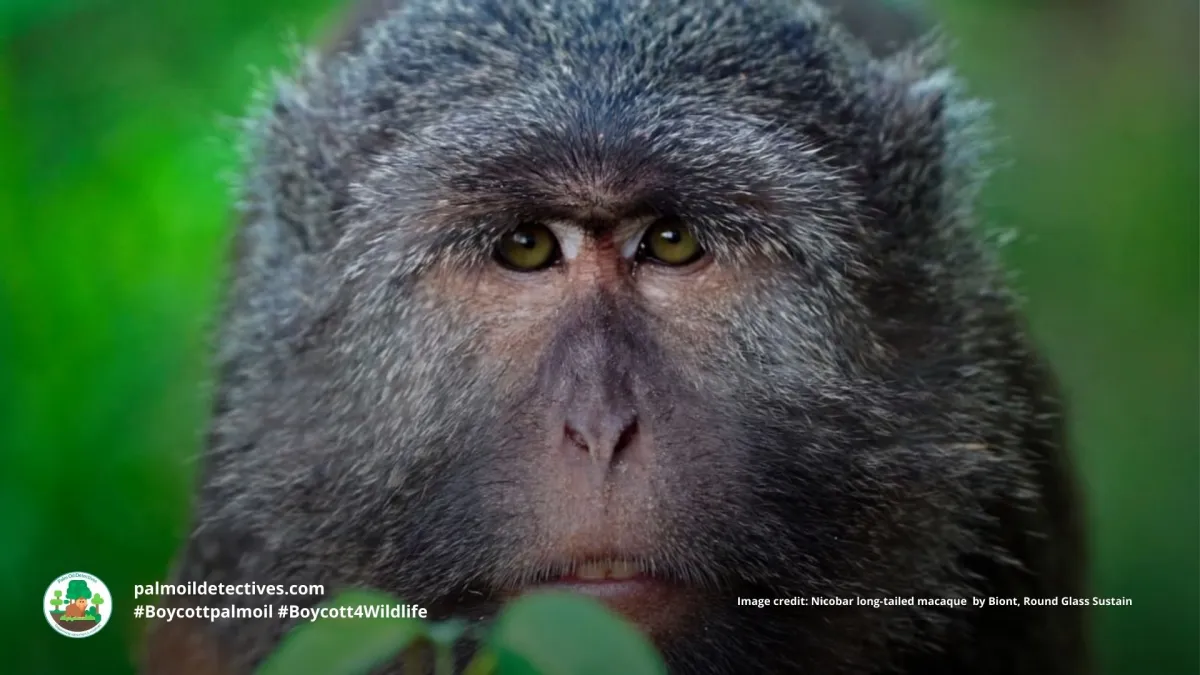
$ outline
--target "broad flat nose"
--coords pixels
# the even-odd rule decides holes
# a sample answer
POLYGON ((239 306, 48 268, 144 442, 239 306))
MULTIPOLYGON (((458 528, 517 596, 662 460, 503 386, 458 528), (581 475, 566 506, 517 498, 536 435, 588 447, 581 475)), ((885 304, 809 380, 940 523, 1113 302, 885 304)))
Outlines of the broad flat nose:
POLYGON ((573 410, 567 414, 564 432, 569 452, 573 449, 586 451, 595 465, 605 471, 614 463, 620 461, 623 452, 630 446, 637 434, 637 415, 631 408, 617 405, 595 405, 573 410))

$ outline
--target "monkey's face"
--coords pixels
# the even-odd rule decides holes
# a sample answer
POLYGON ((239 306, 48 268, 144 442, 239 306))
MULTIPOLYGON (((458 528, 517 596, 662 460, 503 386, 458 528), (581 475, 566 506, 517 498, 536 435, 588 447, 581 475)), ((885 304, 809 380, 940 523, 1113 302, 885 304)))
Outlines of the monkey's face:
MULTIPOLYGON (((335 248, 316 256, 301 279, 309 301, 268 405, 256 420, 257 446, 239 470, 256 474, 262 491, 235 499, 259 504, 263 528, 306 540, 303 546, 281 539, 273 545, 312 556, 287 563, 336 581, 381 587, 440 612, 483 617, 509 596, 534 587, 560 585, 605 599, 668 645, 675 635, 696 635, 740 613, 735 598, 907 593, 943 576, 940 566, 960 541, 943 526, 975 499, 968 476, 975 460, 950 447, 962 437, 955 406, 905 374, 914 367, 876 330, 890 319, 871 305, 863 279, 887 272, 863 232, 873 226, 862 185, 797 129, 715 104, 701 106, 646 95, 640 107, 591 111, 523 99, 445 118, 380 146, 355 166, 335 248), (510 111, 537 104, 550 123, 531 125, 510 111), (898 541, 917 554, 892 559, 898 541)), ((813 621, 792 608, 779 627, 813 621)))
MULTIPOLYGON (((242 237, 251 258, 230 333, 252 345, 232 347, 210 453, 194 559, 209 579, 232 568, 252 579, 288 578, 381 588, 442 615, 486 617, 513 594, 556 584, 604 599, 654 635, 680 672, 739 672, 736 651, 754 653, 762 670, 871 657, 862 645, 916 632, 912 618, 882 609, 807 610, 795 606, 741 607, 736 598, 944 595, 964 586, 956 561, 976 546, 982 499, 1004 487, 979 443, 1008 442, 990 409, 1004 390, 993 364, 967 348, 976 307, 973 249, 951 225, 937 81, 919 81, 903 64, 885 69, 854 61, 809 19, 778 6, 710 3, 720 22, 682 14, 644 46, 566 35, 525 37, 552 51, 522 63, 503 31, 472 37, 453 32, 379 40, 378 50, 400 50, 338 64, 308 91, 281 99, 267 124, 253 208, 265 213, 242 237), (445 82, 421 74, 421 65, 465 54, 445 82), (741 35, 708 45, 711 24, 741 35), (560 45, 580 45, 573 58, 558 53, 560 45), (775 45, 761 53, 735 45, 775 45)), ((645 3, 610 14, 594 10, 632 30, 658 25, 645 3)), ((561 31, 592 30, 588 21, 562 20, 561 31)))

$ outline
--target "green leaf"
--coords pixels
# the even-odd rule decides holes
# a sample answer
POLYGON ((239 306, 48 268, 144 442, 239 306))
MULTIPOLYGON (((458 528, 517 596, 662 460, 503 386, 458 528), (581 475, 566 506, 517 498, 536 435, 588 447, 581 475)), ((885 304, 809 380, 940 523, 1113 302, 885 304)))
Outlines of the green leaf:
POLYGON ((497 657, 494 651, 488 647, 476 653, 464 671, 464 675, 495 675, 497 666, 497 657))
MULTIPOLYGON (((419 619, 406 619, 353 617, 349 618, 322 618, 299 625, 286 636, 280 646, 257 671, 257 675, 288 675, 301 672, 321 673, 325 675, 357 675, 369 673, 372 669, 389 661, 419 638, 426 637, 426 625, 419 619)), ((392 605, 400 601, 383 593, 367 591, 347 591, 321 606, 355 608, 361 606, 392 605)))
POLYGON ((464 633, 468 630, 469 626, 468 622, 460 619, 451 619, 443 621, 429 624, 427 633, 430 640, 434 645, 448 647, 452 647, 464 633))
POLYGON ((435 675, 454 675, 454 666, 453 645, 468 631, 469 623, 460 619, 451 619, 441 622, 431 623, 428 628, 427 634, 435 649, 435 675))
POLYGON ((498 619, 489 642, 497 658, 498 672, 507 675, 664 675, 666 669, 661 657, 646 637, 600 603, 587 598, 560 592, 539 592, 528 594, 510 604, 498 619))

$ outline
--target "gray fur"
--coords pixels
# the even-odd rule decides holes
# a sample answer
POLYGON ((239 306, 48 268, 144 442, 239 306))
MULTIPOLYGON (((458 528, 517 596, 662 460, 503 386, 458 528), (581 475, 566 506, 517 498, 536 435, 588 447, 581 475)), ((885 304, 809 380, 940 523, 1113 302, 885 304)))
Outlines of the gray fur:
MULTIPOLYGON (((705 628, 664 647, 674 673, 1082 673, 1087 669, 1083 613, 1074 609, 739 610, 735 596, 1037 597, 1083 594, 1081 527, 1054 385, 1026 337, 993 250, 972 214, 982 176, 982 105, 967 98, 936 50, 922 44, 878 57, 809 2, 705 0, 413 0, 371 25, 350 48, 310 60, 253 119, 231 296, 220 335, 218 394, 194 526, 176 579, 370 585, 450 613, 460 593, 530 575, 537 505, 524 498, 538 467, 520 451, 563 372, 542 370, 525 384, 496 385, 524 366, 490 356, 476 340, 486 321, 468 307, 443 304, 425 281, 434 269, 480 269, 509 220, 486 205, 548 202, 581 189, 598 196, 667 190, 716 262, 739 279, 726 304, 713 304, 705 320, 722 339, 692 341, 677 321, 606 300, 565 312, 561 320, 595 339, 546 346, 571 370, 591 361, 627 373, 634 400, 674 402, 670 411, 646 404, 646 418, 660 430, 662 500, 655 505, 656 568, 700 584, 712 595, 705 628)), ((270 650, 283 625, 257 621, 201 627, 222 645, 233 673, 252 666, 270 650)))

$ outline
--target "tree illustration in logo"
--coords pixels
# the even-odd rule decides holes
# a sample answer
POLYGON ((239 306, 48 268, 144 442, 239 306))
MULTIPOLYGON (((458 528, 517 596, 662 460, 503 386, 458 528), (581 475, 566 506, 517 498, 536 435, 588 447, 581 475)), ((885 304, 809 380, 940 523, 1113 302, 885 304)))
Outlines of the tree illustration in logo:
POLYGON ((84 579, 73 579, 68 584, 65 594, 60 590, 56 590, 49 602, 53 608, 50 613, 56 622, 65 629, 75 632, 85 632, 98 625, 101 620, 100 607, 106 600, 98 593, 94 593, 84 579))

